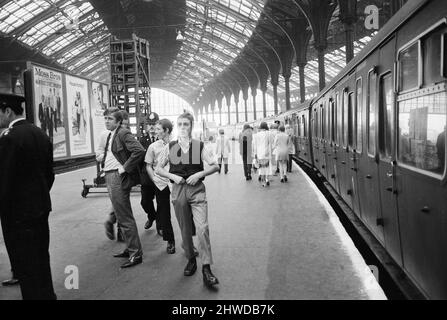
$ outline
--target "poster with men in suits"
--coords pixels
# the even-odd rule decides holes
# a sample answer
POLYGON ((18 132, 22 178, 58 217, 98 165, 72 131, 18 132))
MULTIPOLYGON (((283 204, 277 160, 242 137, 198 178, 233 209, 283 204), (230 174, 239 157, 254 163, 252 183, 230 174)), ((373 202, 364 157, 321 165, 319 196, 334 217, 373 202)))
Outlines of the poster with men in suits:
POLYGON ((33 65, 34 97, 34 116, 35 125, 41 128, 50 138, 53 144, 53 150, 55 159, 67 156, 67 149, 65 127, 65 111, 62 87, 62 74, 58 72, 35 65, 33 65))
POLYGON ((90 94, 91 115, 93 127, 93 132, 94 150, 96 150, 99 144, 99 141, 105 129, 104 122, 104 112, 108 107, 109 103, 108 86, 100 83, 94 82, 90 82, 91 87, 90 94))
POLYGON ((92 153, 90 115, 90 103, 88 93, 88 81, 83 79, 67 75, 65 80, 67 99, 67 104, 69 116, 69 124, 70 128, 69 132, 70 148, 70 156, 83 155, 92 153))

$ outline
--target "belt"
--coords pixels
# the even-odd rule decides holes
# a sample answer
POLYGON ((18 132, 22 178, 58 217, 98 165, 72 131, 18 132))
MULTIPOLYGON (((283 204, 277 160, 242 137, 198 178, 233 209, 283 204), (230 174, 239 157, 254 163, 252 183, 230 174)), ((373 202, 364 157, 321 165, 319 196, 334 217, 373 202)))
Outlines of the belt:
POLYGON ((116 172, 119 170, 117 169, 112 169, 114 170, 109 170, 103 172, 105 173, 109 173, 116 172))

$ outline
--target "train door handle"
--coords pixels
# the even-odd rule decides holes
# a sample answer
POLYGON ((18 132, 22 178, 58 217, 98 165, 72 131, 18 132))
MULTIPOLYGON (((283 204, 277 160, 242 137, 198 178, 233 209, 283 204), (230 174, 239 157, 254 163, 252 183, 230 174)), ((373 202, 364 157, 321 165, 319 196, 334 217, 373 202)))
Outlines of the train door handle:
POLYGON ((353 167, 350 168, 350 169, 355 172, 357 172, 357 169, 353 167))
POLYGON ((333 157, 334 160, 337 160, 337 157, 333 157))
POLYGON ((340 162, 343 164, 346 164, 346 162, 344 161, 340 162))
POLYGON ((372 179, 372 176, 368 174, 367 176, 366 174, 366 179, 372 179))
POLYGON ((386 191, 392 192, 393 194, 397 194, 397 191, 395 190, 394 189, 391 185, 390 187, 388 187, 387 186, 386 191))
POLYGON ((384 226, 384 219, 382 218, 377 218, 376 221, 376 225, 380 226, 384 226))
POLYGON ((427 206, 425 206, 420 210, 425 213, 429 213, 430 212, 430 208, 427 206))

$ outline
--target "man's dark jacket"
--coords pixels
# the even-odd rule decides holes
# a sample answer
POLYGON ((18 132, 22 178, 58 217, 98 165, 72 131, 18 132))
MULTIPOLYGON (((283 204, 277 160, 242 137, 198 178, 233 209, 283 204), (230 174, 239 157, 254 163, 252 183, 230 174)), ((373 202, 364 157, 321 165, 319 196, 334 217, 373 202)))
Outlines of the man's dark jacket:
POLYGON ((47 215, 52 210, 51 206, 50 191, 54 181, 53 162, 53 147, 47 135, 40 129, 24 120, 20 120, 14 124, 12 128, 7 130, 0 139, 0 216, 3 223, 26 223, 34 219, 47 215))
POLYGON ((121 175, 122 183, 122 188, 125 190, 130 190, 134 186, 140 183, 140 170, 142 162, 144 161, 145 151, 142 145, 135 138, 131 131, 124 128, 118 127, 113 138, 111 149, 113 154, 117 160, 123 167, 126 172, 121 175))

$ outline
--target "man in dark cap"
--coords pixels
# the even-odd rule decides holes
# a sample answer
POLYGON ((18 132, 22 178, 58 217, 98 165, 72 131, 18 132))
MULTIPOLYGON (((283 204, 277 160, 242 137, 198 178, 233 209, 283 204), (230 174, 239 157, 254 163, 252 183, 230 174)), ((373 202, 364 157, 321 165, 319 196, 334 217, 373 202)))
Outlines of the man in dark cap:
MULTIPOLYGON (((146 166, 143 164, 141 167, 141 205, 147 215, 148 219, 145 224, 144 229, 150 229, 154 221, 156 221, 156 226, 157 232, 161 237, 162 233, 162 229, 158 219, 154 205, 155 190, 156 186, 150 178, 146 170, 146 166)), ((146 119, 146 131, 139 140, 141 144, 147 152, 149 146, 157 140, 155 129, 155 124, 159 121, 159 117, 157 113, 151 112, 146 119)))
POLYGON ((52 300, 56 299, 53 287, 50 265, 49 246, 49 231, 48 218, 51 208, 50 190, 54 182, 53 161, 53 147, 48 136, 39 128, 27 122, 23 116, 25 99, 19 96, 4 94, 0 94, 0 127, 7 127, 0 138, 0 215, 5 243, 13 269, 19 279, 23 300, 33 299, 52 300))

